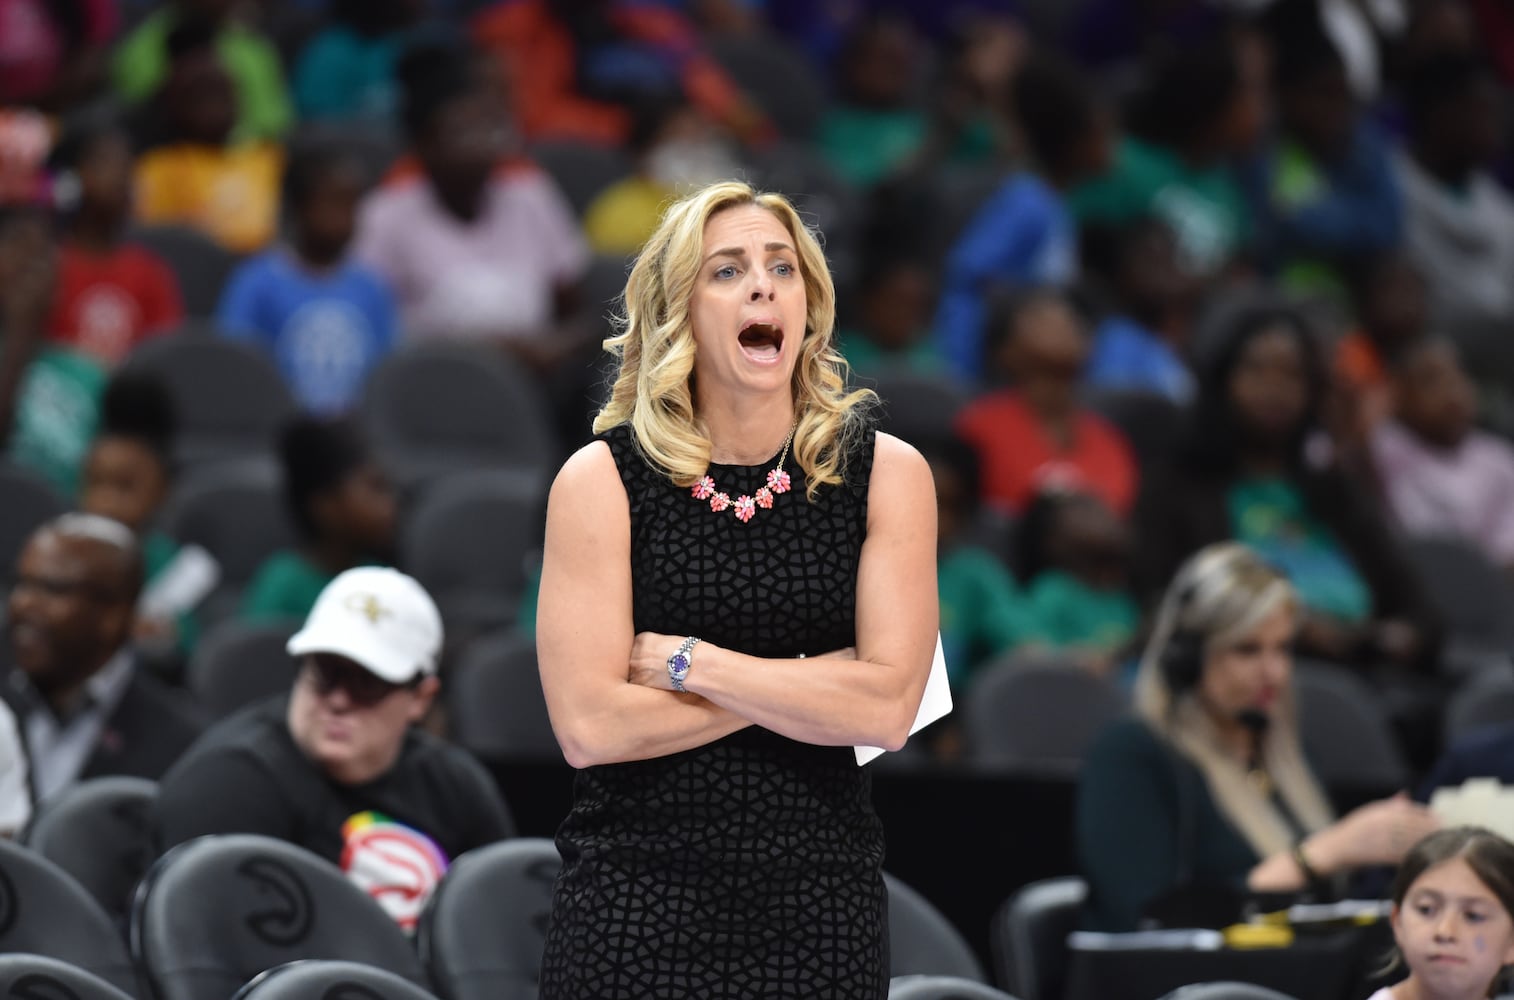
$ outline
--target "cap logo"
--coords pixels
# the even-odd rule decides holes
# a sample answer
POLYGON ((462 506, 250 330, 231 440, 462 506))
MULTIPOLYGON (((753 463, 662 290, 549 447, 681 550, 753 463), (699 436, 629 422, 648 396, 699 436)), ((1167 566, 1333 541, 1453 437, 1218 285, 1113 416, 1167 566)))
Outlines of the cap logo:
POLYGON ((367 593, 353 593, 347 597, 344 603, 347 608, 362 615, 368 619, 371 624, 377 625, 382 618, 393 617, 393 612, 382 605, 374 595, 367 593))

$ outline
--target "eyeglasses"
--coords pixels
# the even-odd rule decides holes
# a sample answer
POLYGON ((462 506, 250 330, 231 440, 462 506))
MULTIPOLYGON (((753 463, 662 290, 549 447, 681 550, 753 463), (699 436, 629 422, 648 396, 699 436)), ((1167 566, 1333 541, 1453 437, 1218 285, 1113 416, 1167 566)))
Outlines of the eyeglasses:
POLYGON ((359 666, 333 656, 311 655, 304 659, 303 672, 317 694, 326 697, 340 688, 355 707, 373 707, 401 689, 413 689, 421 682, 421 675, 408 683, 398 684, 388 682, 359 666))

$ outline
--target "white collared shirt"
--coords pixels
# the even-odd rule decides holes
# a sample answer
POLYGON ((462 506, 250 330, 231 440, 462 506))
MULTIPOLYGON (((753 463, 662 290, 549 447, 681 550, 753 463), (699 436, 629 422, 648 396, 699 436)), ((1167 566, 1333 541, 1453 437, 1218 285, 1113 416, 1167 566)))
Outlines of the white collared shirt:
POLYGON ((59 720, 41 697, 34 698, 24 720, 24 730, 30 754, 33 788, 38 802, 42 802, 75 782, 98 744, 107 721, 115 710, 131 681, 134 664, 130 650, 120 650, 86 681, 83 688, 80 707, 65 720, 59 720))
POLYGON ((22 740, 19 721, 5 700, 0 700, 0 837, 10 836, 22 829, 30 819, 32 811, 28 756, 22 740))

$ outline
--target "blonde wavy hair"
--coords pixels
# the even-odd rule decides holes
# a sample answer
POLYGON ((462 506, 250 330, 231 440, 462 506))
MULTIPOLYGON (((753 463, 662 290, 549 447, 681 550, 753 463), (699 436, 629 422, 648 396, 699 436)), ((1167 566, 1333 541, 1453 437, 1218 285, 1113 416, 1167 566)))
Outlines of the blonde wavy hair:
MULTIPOLYGON (((1177 573, 1164 598, 1135 682, 1135 713, 1199 768, 1220 810, 1261 858, 1290 850, 1296 837, 1268 795, 1257 789, 1248 777, 1246 765, 1225 749, 1217 725, 1191 690, 1173 691, 1162 666, 1164 652, 1178 629, 1201 636, 1204 656, 1242 642, 1281 607, 1297 613, 1300 604, 1291 583, 1252 550, 1237 542, 1211 544, 1191 557, 1177 573)), ((1292 683, 1285 686, 1273 711, 1261 748, 1262 762, 1287 809, 1312 833, 1334 821, 1329 803, 1305 760, 1299 736, 1292 683)))
POLYGON ((819 487, 843 482, 848 446, 865 425, 865 411, 876 398, 870 390, 847 390, 848 365, 834 347, 835 289, 819 239, 783 195, 761 192, 741 181, 720 181, 671 204, 630 270, 616 324, 618 332, 603 343, 620 361, 608 401, 594 419, 595 434, 629 421, 642 454, 680 486, 692 486, 706 473, 711 459, 711 441, 695 408, 691 381, 696 350, 690 315, 691 297, 703 262, 705 225, 719 212, 752 204, 771 212, 790 233, 797 253, 806 295, 807 321, 792 384, 797 423, 792 444, 793 460, 805 471, 808 498, 813 500, 819 487))

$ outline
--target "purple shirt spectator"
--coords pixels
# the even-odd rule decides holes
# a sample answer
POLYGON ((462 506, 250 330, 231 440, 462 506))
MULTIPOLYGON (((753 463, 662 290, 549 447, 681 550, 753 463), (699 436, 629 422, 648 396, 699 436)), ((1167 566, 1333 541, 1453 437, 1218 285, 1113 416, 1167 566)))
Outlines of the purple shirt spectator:
POLYGON ((1514 507, 1508 500, 1514 493, 1514 448, 1489 433, 1473 430, 1459 445, 1447 449, 1431 447, 1396 421, 1385 421, 1371 439, 1372 453, 1391 512, 1408 533, 1422 535, 1453 535, 1479 546, 1498 564, 1514 564, 1514 507))

